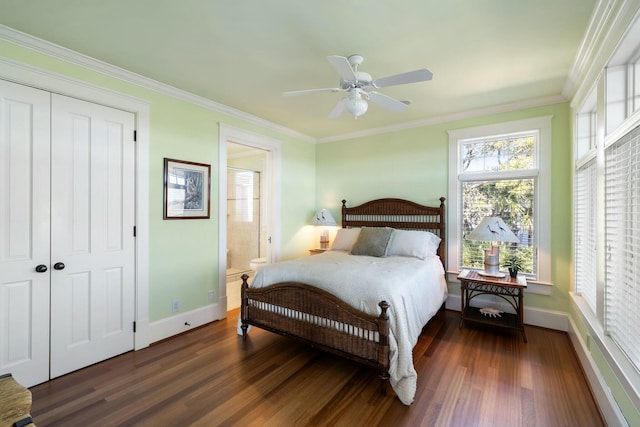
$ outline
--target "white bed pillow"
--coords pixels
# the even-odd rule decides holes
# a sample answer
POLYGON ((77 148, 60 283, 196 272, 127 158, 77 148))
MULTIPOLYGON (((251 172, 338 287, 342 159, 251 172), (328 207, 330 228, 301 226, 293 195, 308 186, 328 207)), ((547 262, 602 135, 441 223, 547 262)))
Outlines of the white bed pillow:
POLYGON ((387 256, 402 256, 413 257, 421 259, 425 259, 429 256, 436 255, 441 239, 434 234, 426 231, 414 230, 404 230, 394 229, 387 249, 387 256))
POLYGON ((359 228, 342 228, 337 230, 337 233, 331 248, 331 250, 337 250, 350 252, 360 233, 361 229, 359 228))

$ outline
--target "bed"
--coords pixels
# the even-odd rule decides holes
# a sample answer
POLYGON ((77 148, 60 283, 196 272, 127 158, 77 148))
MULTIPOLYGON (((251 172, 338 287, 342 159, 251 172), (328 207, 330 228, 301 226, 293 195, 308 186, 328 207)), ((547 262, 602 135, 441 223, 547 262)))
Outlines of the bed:
POLYGON ((444 305, 447 293, 444 271, 446 247, 445 236, 445 198, 440 198, 440 206, 427 206, 403 199, 387 198, 370 201, 354 207, 347 207, 346 201, 342 200, 342 226, 330 250, 318 255, 267 265, 258 272, 249 286, 247 274, 242 276, 240 330, 245 341, 250 325, 300 340, 312 346, 377 368, 381 382, 381 393, 385 394, 388 380, 401 401, 407 405, 412 403, 416 391, 417 375, 413 366, 412 351, 423 327, 444 305), (424 240, 428 243, 425 253, 414 254, 415 245, 407 249, 407 242, 420 242, 422 248, 424 240), (378 237, 369 248, 371 236, 390 234, 386 242, 378 237))

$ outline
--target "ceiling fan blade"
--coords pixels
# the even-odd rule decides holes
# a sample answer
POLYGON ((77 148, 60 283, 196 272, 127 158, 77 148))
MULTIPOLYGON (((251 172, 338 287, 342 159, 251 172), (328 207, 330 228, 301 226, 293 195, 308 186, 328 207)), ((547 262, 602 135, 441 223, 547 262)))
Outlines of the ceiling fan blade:
POLYGON ((344 91, 343 89, 339 88, 321 88, 319 89, 300 90, 294 91, 288 91, 283 93, 283 96, 295 96, 315 93, 328 92, 339 92, 344 91))
POLYGON ((328 116, 328 118, 333 119, 337 118, 344 110, 345 105, 347 100, 347 97, 343 97, 337 104, 333 109, 328 116))
POLYGON ((357 80, 357 78, 350 64, 348 59, 344 57, 335 55, 331 55, 326 58, 331 64, 342 80, 348 81, 357 80))
POLYGON ((376 92, 369 92, 368 95, 369 100, 390 110, 396 112, 401 112, 405 110, 409 105, 404 101, 400 101, 383 94, 376 92))
POLYGON ((390 76, 377 79, 372 82, 372 85, 377 88, 387 87, 391 86, 417 82, 431 80, 433 76, 432 72, 427 69, 420 69, 413 71, 390 76))

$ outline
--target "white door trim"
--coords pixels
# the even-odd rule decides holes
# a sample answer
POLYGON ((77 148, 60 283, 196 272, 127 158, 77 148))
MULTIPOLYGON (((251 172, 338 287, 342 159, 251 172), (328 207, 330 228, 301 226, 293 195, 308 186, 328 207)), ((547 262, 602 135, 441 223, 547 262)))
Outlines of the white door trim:
POLYGON ((150 102, 104 88, 30 65, 0 57, 0 78, 36 88, 135 113, 137 135, 136 154, 136 200, 135 204, 136 214, 136 248, 135 252, 136 272, 136 331, 134 345, 135 350, 146 347, 150 344, 149 332, 149 307, 148 303, 149 287, 148 279, 149 263, 149 131, 150 102))
POLYGON ((269 226, 271 241, 270 250, 268 250, 269 262, 277 261, 280 257, 280 216, 281 196, 280 192, 281 184, 281 160, 282 142, 276 139, 225 124, 219 123, 219 205, 218 209, 219 227, 219 304, 223 307, 227 307, 226 280, 227 210, 227 141, 263 150, 268 152, 266 168, 268 172, 268 185, 267 208, 269 212, 269 226))

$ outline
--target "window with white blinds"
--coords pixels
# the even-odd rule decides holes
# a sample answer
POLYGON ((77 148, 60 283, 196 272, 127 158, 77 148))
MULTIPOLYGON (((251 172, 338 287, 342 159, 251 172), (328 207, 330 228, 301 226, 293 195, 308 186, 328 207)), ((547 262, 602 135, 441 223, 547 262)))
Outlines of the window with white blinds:
POLYGON ((637 370, 640 370, 640 341, 637 334, 640 329, 640 164, 640 126, 636 128, 605 149, 605 252, 606 256, 605 277, 605 330, 633 363, 637 370))
POLYGON ((582 166, 576 171, 575 190, 575 274, 576 292, 582 295, 595 315, 596 312, 596 300, 597 296, 596 279, 597 268, 596 249, 596 164, 594 159, 582 166))

